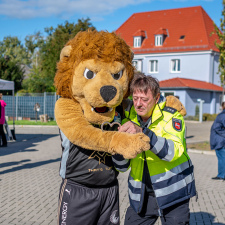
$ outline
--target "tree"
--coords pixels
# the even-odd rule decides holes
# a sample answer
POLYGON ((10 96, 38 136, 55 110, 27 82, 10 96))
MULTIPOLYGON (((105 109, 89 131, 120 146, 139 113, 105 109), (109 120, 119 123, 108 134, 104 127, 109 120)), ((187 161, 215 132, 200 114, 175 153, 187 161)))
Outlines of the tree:
POLYGON ((215 44, 218 49, 220 53, 219 60, 218 73, 220 73, 220 76, 221 84, 223 88, 223 97, 224 95, 225 76, 225 0, 223 0, 223 9, 222 14, 223 18, 220 19, 220 30, 214 23, 214 26, 215 32, 212 32, 212 34, 216 33, 219 39, 218 41, 216 40, 215 39, 215 44))
POLYGON ((30 35, 26 36, 25 41, 26 50, 27 50, 31 63, 31 65, 35 65, 37 68, 39 55, 39 50, 42 46, 44 42, 44 38, 42 37, 40 32, 38 32, 33 35, 30 35))
POLYGON ((24 73, 19 64, 14 61, 13 61, 8 58, 0 57, 0 78, 5 80, 14 81, 15 85, 15 92, 16 92, 22 88, 23 75, 24 73))
POLYGON ((19 65, 23 64, 25 65, 30 63, 28 52, 27 52, 25 47, 22 45, 20 40, 16 37, 13 37, 9 36, 4 38, 2 42, 0 42, 0 56, 4 57, 5 56, 9 57, 9 59, 10 61, 19 65))

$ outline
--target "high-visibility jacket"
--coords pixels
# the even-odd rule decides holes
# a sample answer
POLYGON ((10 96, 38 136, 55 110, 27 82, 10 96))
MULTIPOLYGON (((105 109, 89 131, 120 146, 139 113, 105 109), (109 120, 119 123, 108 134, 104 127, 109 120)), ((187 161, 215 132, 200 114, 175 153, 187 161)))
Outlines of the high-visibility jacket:
MULTIPOLYGON (((141 212, 144 200, 145 188, 145 176, 143 175, 144 167, 144 163, 146 162, 159 209, 159 214, 161 215, 163 209, 190 198, 196 195, 195 180, 194 181, 193 167, 192 163, 186 151, 185 126, 183 118, 178 111, 169 107, 165 107, 165 102, 156 105, 153 111, 152 116, 151 124, 148 125, 148 128, 144 128, 143 132, 150 137, 150 150, 138 154, 136 158, 129 160, 124 158, 120 155, 113 155, 113 161, 117 170, 124 172, 131 168, 128 181, 128 187, 130 204, 137 213, 141 212)), ((138 121, 137 114, 133 106, 130 105, 125 112, 126 120, 130 120, 136 124, 140 125, 138 121)))

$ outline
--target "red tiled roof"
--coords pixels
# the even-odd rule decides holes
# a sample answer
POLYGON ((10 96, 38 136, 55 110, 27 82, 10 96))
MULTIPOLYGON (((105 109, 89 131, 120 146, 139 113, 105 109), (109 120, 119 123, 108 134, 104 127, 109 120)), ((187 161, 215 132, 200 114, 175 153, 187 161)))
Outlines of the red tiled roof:
POLYGON ((160 34, 163 35, 167 35, 167 29, 160 28, 155 32, 153 33, 156 35, 160 34))
POLYGON ((215 39, 219 40, 216 34, 210 35, 214 30, 214 23, 208 15, 200 5, 195 7, 191 7, 174 9, 166 10, 145 12, 139 13, 135 13, 122 24, 115 32, 119 35, 125 40, 127 44, 131 46, 133 51, 135 54, 167 52, 201 51, 212 50, 219 52, 214 43, 215 39), (141 48, 133 48, 133 34, 137 32, 138 30, 142 30, 146 32, 146 37, 143 42, 141 48), (165 34, 165 30, 167 35, 164 41, 163 46, 155 46, 155 34, 161 29, 165 34), (179 40, 182 35, 186 37, 181 41, 179 40))
POLYGON ((199 89, 204 90, 219 91, 223 92, 223 88, 220 86, 210 83, 202 81, 190 79, 182 78, 180 78, 176 77, 178 78, 167 79, 169 80, 164 80, 159 82, 160 84, 160 88, 164 88, 162 89, 169 88, 186 88, 199 89))
POLYGON ((134 36, 140 36, 145 37, 145 31, 141 30, 136 31, 133 35, 134 36))

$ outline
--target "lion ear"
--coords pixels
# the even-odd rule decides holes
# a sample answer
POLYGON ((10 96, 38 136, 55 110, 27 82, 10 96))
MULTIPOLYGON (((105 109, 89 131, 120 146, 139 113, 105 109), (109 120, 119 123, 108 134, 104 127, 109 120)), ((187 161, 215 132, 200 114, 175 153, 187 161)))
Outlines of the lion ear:
POLYGON ((71 45, 67 45, 69 46, 65 46, 61 51, 60 56, 60 61, 63 60, 64 57, 69 57, 72 49, 71 45))

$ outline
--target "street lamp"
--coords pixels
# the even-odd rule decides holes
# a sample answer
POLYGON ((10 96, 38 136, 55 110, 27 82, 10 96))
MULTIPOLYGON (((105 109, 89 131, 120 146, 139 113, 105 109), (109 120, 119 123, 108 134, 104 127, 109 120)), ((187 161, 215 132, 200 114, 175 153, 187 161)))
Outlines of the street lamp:
POLYGON ((199 113, 199 122, 202 122, 203 112, 203 104, 205 101, 201 99, 197 99, 197 100, 200 104, 199 113))

